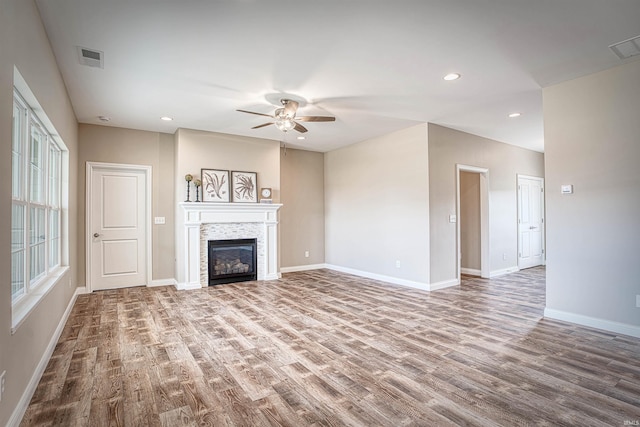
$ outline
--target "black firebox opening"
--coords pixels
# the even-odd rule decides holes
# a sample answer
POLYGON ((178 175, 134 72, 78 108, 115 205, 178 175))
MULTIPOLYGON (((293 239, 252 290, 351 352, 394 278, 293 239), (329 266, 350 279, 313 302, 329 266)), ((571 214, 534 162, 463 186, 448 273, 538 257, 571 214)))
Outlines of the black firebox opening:
POLYGON ((256 239, 234 239, 230 240, 208 240, 208 260, 209 286, 214 285, 237 282, 257 280, 257 260, 256 239))

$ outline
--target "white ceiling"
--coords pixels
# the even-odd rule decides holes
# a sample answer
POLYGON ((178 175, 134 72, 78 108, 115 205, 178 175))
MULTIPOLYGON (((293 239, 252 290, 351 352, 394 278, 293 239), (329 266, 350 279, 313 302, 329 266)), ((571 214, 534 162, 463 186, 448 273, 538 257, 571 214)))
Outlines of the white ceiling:
POLYGON ((97 116, 110 116, 109 126, 173 133, 179 127, 286 141, 287 145, 324 152, 416 124, 430 122, 543 152, 542 87, 622 64, 607 46, 640 34, 640 0, 421 0, 411 1, 343 0, 299 1, 271 0, 36 0, 79 122, 103 124, 97 116), (271 114, 276 107, 271 104, 284 96, 303 101, 297 115, 335 115, 336 122, 307 124, 306 141, 297 141, 295 132, 284 134, 272 126, 251 130, 268 119, 234 111, 242 109, 271 114), (77 46, 104 51, 104 69, 92 68, 79 64, 77 46), (442 77, 452 71, 463 75, 458 81, 446 82, 442 77), (508 119, 508 113, 523 112, 518 119, 508 119), (173 122, 160 121, 161 115, 174 117, 173 122))

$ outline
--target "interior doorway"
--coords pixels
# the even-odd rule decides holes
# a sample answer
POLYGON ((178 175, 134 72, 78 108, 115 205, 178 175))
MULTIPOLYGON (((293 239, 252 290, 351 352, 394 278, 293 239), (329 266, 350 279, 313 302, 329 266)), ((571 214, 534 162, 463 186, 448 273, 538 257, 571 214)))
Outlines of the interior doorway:
POLYGON ((544 179, 540 177, 536 177, 521 175, 517 175, 518 195, 518 268, 523 269, 543 265, 545 264, 544 247, 545 247, 544 206, 544 179))
POLYGON ((457 257, 456 262, 458 284, 463 273, 479 275, 484 278, 488 278, 490 274, 489 262, 490 258, 489 249, 489 209, 488 186, 489 169, 466 165, 456 164, 456 180, 457 184, 456 201, 457 257))
POLYGON ((481 241, 480 218, 480 174, 474 172, 460 171, 460 214, 459 218, 460 228, 460 255, 461 273, 476 276, 481 276, 481 241))
POLYGON ((151 233, 150 226, 151 204, 151 166, 146 166, 87 162, 86 195, 86 270, 87 289, 91 291, 145 285, 150 284, 151 266, 151 233))

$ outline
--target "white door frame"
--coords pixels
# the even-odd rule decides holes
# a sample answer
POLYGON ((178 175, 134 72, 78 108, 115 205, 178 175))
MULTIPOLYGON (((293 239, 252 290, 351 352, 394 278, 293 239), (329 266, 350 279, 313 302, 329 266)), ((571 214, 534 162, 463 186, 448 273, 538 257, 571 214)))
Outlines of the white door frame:
POLYGON ((460 218, 460 178, 461 172, 467 172, 478 173, 480 177, 480 226, 481 271, 481 277, 486 278, 490 277, 489 211, 489 194, 488 189, 489 169, 473 166, 460 164, 456 164, 456 261, 456 279, 460 284, 461 276, 461 241, 460 218))
MULTIPOLYGON (((516 194, 517 214, 516 227, 518 227, 517 238, 517 247, 519 252, 520 246, 520 239, 519 222, 521 217, 520 206, 520 178, 526 179, 537 180, 541 182, 542 194, 541 204, 542 214, 541 230, 542 240, 542 266, 546 265, 546 220, 545 222, 546 215, 545 198, 546 200, 545 183, 544 178, 542 177, 517 174, 516 177, 517 181, 516 186, 517 191, 516 194)), ((518 268, 520 268, 520 257, 518 252, 517 260, 518 264, 518 268)))
POLYGON ((151 223, 150 219, 152 210, 151 202, 152 186, 152 166, 142 165, 122 164, 95 162, 86 161, 86 196, 85 219, 85 250, 86 254, 85 261, 85 276, 87 292, 92 292, 91 279, 92 235, 93 225, 91 221, 91 217, 93 173, 96 170, 127 171, 143 172, 145 177, 145 210, 146 208, 144 229, 145 235, 145 244, 146 286, 151 285, 152 273, 152 236, 151 223))

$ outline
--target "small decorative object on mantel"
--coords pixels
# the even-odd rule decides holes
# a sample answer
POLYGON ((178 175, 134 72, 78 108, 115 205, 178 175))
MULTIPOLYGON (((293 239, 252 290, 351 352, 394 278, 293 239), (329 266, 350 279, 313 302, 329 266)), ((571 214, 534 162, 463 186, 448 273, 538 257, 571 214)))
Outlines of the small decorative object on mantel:
POLYGON ((260 203, 272 203, 272 189, 270 188, 262 188, 260 192, 260 203))
POLYGON ((232 171, 231 174, 233 201, 236 202, 255 203, 258 201, 257 190, 257 173, 253 172, 232 171))
POLYGON ((187 184, 187 196, 185 202, 190 202, 190 184, 193 179, 193 176, 190 174, 186 174, 185 176, 185 180, 187 184))
POLYGON ((207 169, 202 169, 201 172, 203 193, 202 202, 230 202, 229 179, 229 171, 225 170, 207 169))
POLYGON ((199 197, 199 188, 201 185, 201 181, 200 179, 196 179, 193 181, 194 183, 196 194, 196 198, 195 202, 200 202, 199 197))

